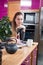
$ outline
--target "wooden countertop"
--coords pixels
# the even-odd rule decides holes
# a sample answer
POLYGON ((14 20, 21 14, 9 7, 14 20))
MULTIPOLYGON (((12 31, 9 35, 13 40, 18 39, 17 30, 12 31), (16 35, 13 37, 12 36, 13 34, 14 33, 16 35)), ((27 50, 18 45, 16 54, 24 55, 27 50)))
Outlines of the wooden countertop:
POLYGON ((2 65, 20 65, 26 58, 35 48, 38 44, 37 42, 33 42, 36 43, 30 47, 24 47, 22 48, 17 50, 16 53, 12 54, 8 54, 4 48, 2 51, 3 52, 2 59, 2 65))

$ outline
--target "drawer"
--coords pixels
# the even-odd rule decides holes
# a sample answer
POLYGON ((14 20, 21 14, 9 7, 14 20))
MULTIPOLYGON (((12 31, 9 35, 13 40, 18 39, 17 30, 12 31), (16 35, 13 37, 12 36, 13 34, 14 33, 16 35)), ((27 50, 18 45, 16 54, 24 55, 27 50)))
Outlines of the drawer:
POLYGON ((36 55, 32 60, 32 65, 36 65, 36 55))
POLYGON ((37 48, 35 48, 32 53, 33 56, 36 56, 37 54, 37 48))
POLYGON ((26 60, 20 65, 31 65, 31 60, 27 60, 26 62, 26 60))
POLYGON ((32 65, 36 65, 36 61, 37 55, 37 47, 33 50, 32 55, 32 65))
POLYGON ((31 55, 29 55, 24 61, 21 65, 31 65, 31 55))
POLYGON ((37 58, 37 56, 35 56, 31 59, 33 60, 37 58))
POLYGON ((31 55, 30 55, 24 60, 26 61, 31 59, 31 55))

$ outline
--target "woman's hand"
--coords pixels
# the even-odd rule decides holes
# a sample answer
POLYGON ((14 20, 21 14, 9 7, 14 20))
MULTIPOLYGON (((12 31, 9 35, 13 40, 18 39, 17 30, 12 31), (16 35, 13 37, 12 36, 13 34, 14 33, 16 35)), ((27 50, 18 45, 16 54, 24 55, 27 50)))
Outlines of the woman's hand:
POLYGON ((17 34, 17 39, 20 39, 20 33, 17 34))
POLYGON ((24 25, 21 25, 16 28, 19 29, 17 28, 21 29, 22 27, 23 31, 24 32, 25 32, 25 28, 26 29, 24 25))
POLYGON ((17 44, 21 44, 21 40, 19 39, 17 39, 17 44))

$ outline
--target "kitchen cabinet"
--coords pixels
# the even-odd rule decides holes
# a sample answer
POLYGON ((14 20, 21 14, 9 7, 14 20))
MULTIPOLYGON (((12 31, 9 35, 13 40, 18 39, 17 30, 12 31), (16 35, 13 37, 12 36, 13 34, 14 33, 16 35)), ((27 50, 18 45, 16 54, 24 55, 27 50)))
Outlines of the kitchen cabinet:
POLYGON ((3 52, 2 59, 2 65, 36 65, 35 61, 36 63, 36 59, 37 55, 36 56, 37 50, 36 49, 38 45, 39 44, 35 42, 33 43, 35 44, 30 47, 24 47, 20 49, 18 49, 16 53, 12 54, 8 54, 5 49, 1 51, 3 52))
POLYGON ((36 65, 37 55, 37 47, 33 50, 32 55, 32 65, 36 65))
MULTIPOLYGON (((23 6, 22 8, 26 10, 27 9, 39 9, 40 4, 40 0, 31 0, 32 1, 32 5, 33 6, 29 7, 24 6, 26 7, 23 6)), ((9 0, 7 0, 12 2, 13 1, 20 1, 21 3, 21 0, 9 0)), ((29 0, 27 0, 27 1, 28 1, 29 0)), ((42 0, 42 1, 43 1, 43 0, 42 0)))
POLYGON ((24 61, 21 65, 31 65, 31 53, 24 61))
POLYGON ((37 55, 37 46, 32 52, 24 61, 21 65, 36 65, 37 61, 36 63, 37 55))
POLYGON ((33 12, 39 12, 40 4, 40 0, 30 0, 31 2, 31 6, 30 7, 25 5, 26 6, 20 6, 22 11, 26 12, 24 11, 33 12))
POLYGON ((11 21, 12 21, 14 16, 16 12, 20 11, 20 1, 8 1, 8 16, 11 21))
POLYGON ((12 23, 12 32, 13 30, 12 35, 13 36, 17 37, 16 36, 18 35, 14 32, 13 22, 12 22, 13 20, 13 18, 15 14, 15 13, 20 11, 20 1, 8 1, 8 16, 10 20, 12 23))

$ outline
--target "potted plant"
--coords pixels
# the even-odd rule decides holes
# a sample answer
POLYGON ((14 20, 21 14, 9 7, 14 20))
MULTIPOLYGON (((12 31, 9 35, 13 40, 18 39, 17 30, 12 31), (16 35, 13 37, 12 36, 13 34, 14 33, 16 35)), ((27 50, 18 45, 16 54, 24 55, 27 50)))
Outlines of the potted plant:
POLYGON ((6 37, 10 37, 12 33, 11 31, 11 27, 9 18, 7 16, 3 17, 0 21, 0 38, 3 42, 4 41, 8 38, 6 37))
MULTIPOLYGON (((12 54, 16 52, 17 48, 16 44, 12 44, 10 43, 9 45, 9 42, 7 40, 11 35, 12 34, 10 22, 9 18, 6 16, 4 17, 0 20, 0 38, 5 44, 5 48, 8 53, 12 54)), ((2 46, 1 45, 1 47, 2 47, 2 46)))

